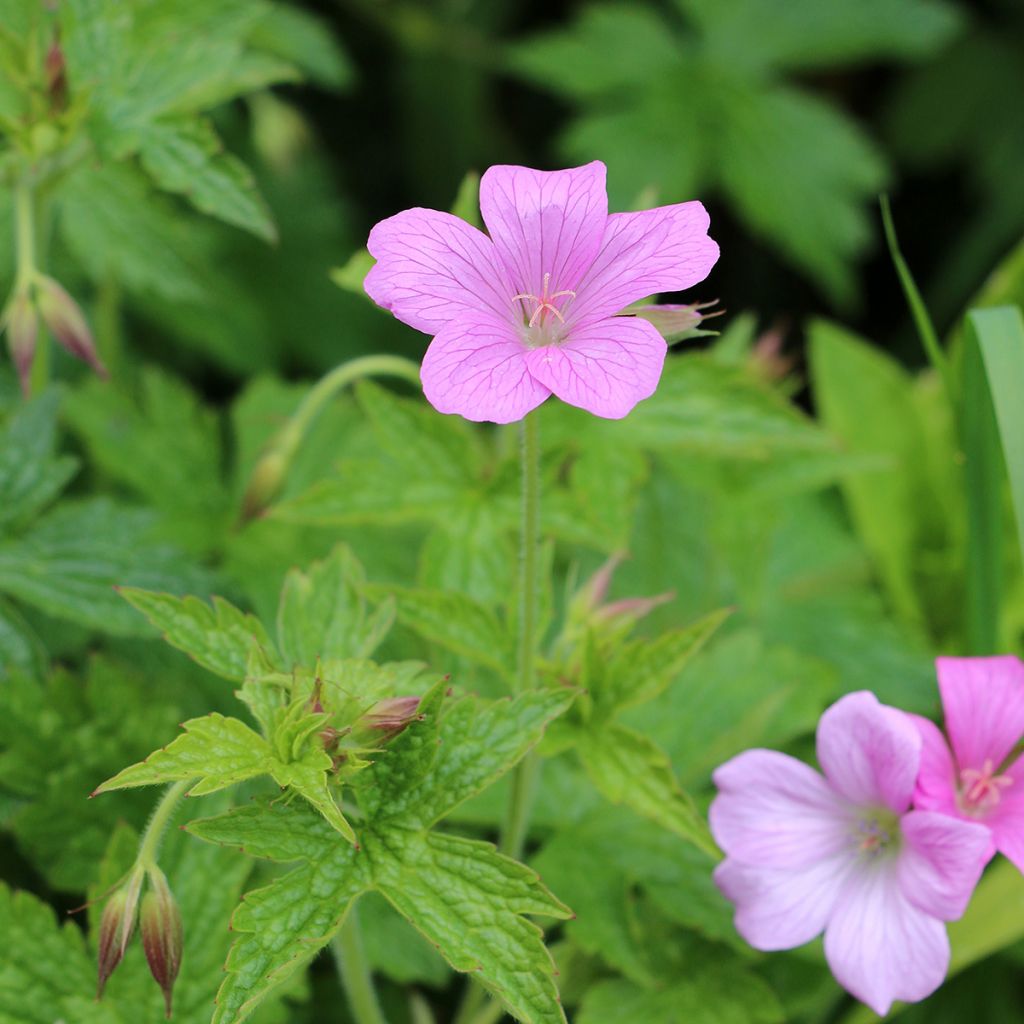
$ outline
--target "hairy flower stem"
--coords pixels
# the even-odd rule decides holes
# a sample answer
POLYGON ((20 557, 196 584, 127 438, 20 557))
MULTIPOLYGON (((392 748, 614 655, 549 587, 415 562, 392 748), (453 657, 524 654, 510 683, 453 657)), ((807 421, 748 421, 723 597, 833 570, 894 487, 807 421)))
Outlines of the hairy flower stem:
POLYGON ((403 357, 391 355, 373 355, 357 358, 342 364, 324 376, 311 390, 287 424, 267 445, 251 476, 243 503, 242 516, 243 521, 251 518, 261 512, 277 495, 283 485, 288 469, 311 425, 324 406, 348 385, 364 377, 379 376, 397 377, 419 386, 419 365, 403 357))
POLYGON ((339 974, 355 1024, 388 1024, 379 1004, 370 969, 363 946, 356 907, 352 905, 341 928, 331 941, 331 946, 339 974))
MULTIPOLYGON (((15 234, 17 267, 13 292, 29 292, 37 272, 36 261, 36 241, 35 196, 27 181, 19 181, 14 189, 15 234)), ((44 332, 36 341, 30 376, 29 391, 34 395, 45 389, 49 381, 50 371, 50 343, 44 332)))
MULTIPOLYGON (((540 478, 539 421, 536 413, 530 413, 522 420, 521 431, 522 502, 519 568, 519 599, 516 688, 520 694, 535 687, 536 627, 538 588, 540 513, 540 478)), ((502 852, 513 858, 520 857, 526 837, 531 798, 539 766, 537 755, 530 751, 513 773, 511 794, 499 845, 502 852)))
POLYGON ((168 823, 178 804, 190 785, 194 780, 189 779, 180 781, 170 786, 154 809, 140 843, 136 861, 137 866, 143 868, 155 867, 160 844, 168 823))

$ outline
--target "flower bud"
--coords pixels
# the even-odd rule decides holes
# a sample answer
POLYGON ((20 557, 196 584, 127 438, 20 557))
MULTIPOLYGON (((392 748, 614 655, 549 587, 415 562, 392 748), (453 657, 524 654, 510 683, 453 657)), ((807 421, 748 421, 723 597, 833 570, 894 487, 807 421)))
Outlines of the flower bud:
POLYGON ((23 393, 28 396, 30 388, 30 374, 37 344, 39 323, 37 313, 27 290, 22 290, 14 295, 5 311, 0 329, 6 330, 8 347, 19 378, 23 393))
POLYGON ((40 274, 34 279, 37 290, 37 306, 42 317, 53 336, 69 353, 89 364, 98 375, 105 377, 107 373, 97 353, 92 335, 82 312, 77 303, 55 279, 40 274))
POLYGON ((179 973, 183 949, 183 925, 180 911, 171 893, 164 874, 157 867, 149 868, 150 887, 143 898, 140 916, 140 925, 144 952, 152 974, 164 993, 167 1019, 171 1018, 173 985, 179 973))
POLYGON ((265 510, 278 495, 283 485, 288 466, 288 460, 285 454, 275 449, 269 449, 259 460, 250 478, 243 498, 241 515, 244 522, 257 516, 265 510))
POLYGON ((703 320, 722 312, 705 314, 701 311, 715 304, 716 299, 708 302, 687 305, 665 304, 634 307, 630 312, 637 316, 650 322, 664 337, 697 336, 702 333, 699 328, 703 320))
POLYGON ((134 930, 136 911, 144 875, 141 869, 135 869, 125 883, 109 899, 101 917, 98 947, 98 979, 97 998, 101 997, 107 980, 121 961, 134 930))
POLYGON ((379 739, 384 740, 389 739, 401 732, 411 722, 416 719, 420 698, 412 696, 390 698, 377 702, 362 717, 359 724, 368 729, 380 734, 379 739))
POLYGON ((67 106, 68 92, 68 86, 66 74, 66 66, 63 51, 58 40, 54 39, 47 52, 44 65, 47 93, 49 97, 52 111, 57 112, 64 110, 67 106))

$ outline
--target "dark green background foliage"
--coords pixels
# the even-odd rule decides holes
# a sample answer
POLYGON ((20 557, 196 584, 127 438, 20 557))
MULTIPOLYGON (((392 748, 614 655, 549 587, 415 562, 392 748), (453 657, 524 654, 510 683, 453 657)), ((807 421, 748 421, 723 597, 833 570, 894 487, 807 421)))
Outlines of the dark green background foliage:
MULTIPOLYGON (((157 789, 87 795, 180 734, 174 752, 234 714, 273 739, 280 729, 249 685, 308 684, 318 656, 383 688, 400 685, 449 710, 410 727, 352 787, 374 857, 359 858, 315 813, 330 770, 323 750, 304 749, 298 801, 267 804, 265 779, 299 769, 267 744, 240 790, 186 802, 171 834, 161 861, 182 906, 188 939, 175 1020, 207 1024, 233 933, 235 965, 260 944, 262 919, 288 935, 283 950, 256 950, 269 964, 303 966, 354 898, 389 1022, 451 1021, 471 967, 499 988, 512 954, 544 975, 512 1000, 538 1021, 558 1020, 548 960, 527 914, 540 914, 569 1018, 582 1024, 852 1024, 865 1019, 829 978, 819 947, 763 958, 743 945, 711 880, 711 845, 702 822, 714 766, 750 745, 810 754, 814 723, 827 703, 856 688, 922 714, 935 713, 934 655, 1023 650, 1024 585, 997 453, 983 550, 964 494, 977 470, 964 453, 961 413, 924 359, 882 240, 876 194, 890 191, 902 245, 951 353, 949 385, 957 395, 964 380, 964 308, 1024 301, 1024 69, 1024 7, 1014 0, 585 0, 344 0, 303 4, 254 0, 0 0, 0 300, 15 282, 15 191, 31 180, 40 264, 81 302, 111 376, 100 381, 55 348, 49 384, 25 401, 6 363, 0 376, 0 1024, 151 1024, 163 1007, 134 947, 100 1004, 93 1001, 95 932, 57 918, 113 883, 128 866, 157 789), (617 423, 549 402, 541 411, 544 556, 541 674, 547 693, 505 708, 514 656, 518 475, 515 428, 480 428, 433 412, 410 387, 362 381, 319 410, 260 516, 246 518, 244 497, 261 454, 329 369, 366 352, 421 356, 426 339, 374 307, 361 292, 367 231, 377 219, 418 204, 476 217, 475 172, 504 161, 553 168, 599 158, 608 164, 612 210, 702 198, 724 255, 687 301, 721 298, 720 337, 688 340, 670 358, 657 394, 617 423), (497 837, 513 763, 549 721, 526 861, 545 881, 479 846, 497 837), (498 894, 485 909, 516 944, 466 949, 438 892, 451 885, 472 906, 482 887, 465 864, 491 870, 498 894), (595 631, 581 588, 607 557, 626 552, 607 599, 670 594, 642 619, 595 631), (310 935, 281 923, 307 876, 323 883, 310 935), (980 552, 992 608, 987 617, 969 578, 980 552), (452 749, 480 753, 467 782, 452 749), (64 62, 49 79, 42 60, 56 41, 64 62), (227 928, 241 892, 261 892, 227 928)), ((954 981, 905 1019, 1006 1022, 1024 1014, 1019 988, 1024 892, 1016 874, 996 867, 954 935, 954 981)), ((349 1020, 326 956, 278 987, 251 1019, 267 1024, 349 1020)), ((248 997, 251 968, 231 971, 219 1020, 248 997)), ((169 753, 117 785, 181 776, 169 753)))

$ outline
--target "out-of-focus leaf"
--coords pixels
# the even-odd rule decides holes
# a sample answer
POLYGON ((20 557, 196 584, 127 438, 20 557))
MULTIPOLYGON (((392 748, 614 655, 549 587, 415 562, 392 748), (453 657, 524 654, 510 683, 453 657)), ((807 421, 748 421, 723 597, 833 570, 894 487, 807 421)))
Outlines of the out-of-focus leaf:
POLYGON ((351 83, 353 76, 351 63, 329 27, 324 21, 304 9, 276 2, 267 15, 253 28, 248 37, 249 43, 262 51, 272 54, 299 68, 312 81, 321 86, 332 89, 342 89, 351 83))

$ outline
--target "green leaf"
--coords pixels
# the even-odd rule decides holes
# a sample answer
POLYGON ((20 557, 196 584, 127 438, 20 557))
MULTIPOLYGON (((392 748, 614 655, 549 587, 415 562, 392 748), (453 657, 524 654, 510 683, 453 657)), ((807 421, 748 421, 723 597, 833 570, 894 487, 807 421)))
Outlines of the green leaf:
POLYGON ((366 294, 363 286, 366 276, 376 262, 365 248, 356 251, 344 264, 331 270, 330 278, 338 287, 372 302, 366 294))
POLYGON ((214 597, 211 606, 195 597, 178 598, 172 595, 123 586, 119 593, 162 632, 167 642, 183 651, 211 672, 233 681, 243 681, 246 677, 251 649, 255 646, 272 655, 274 646, 261 623, 254 616, 242 612, 222 598, 214 597))
POLYGON ((419 933, 379 894, 371 892, 361 898, 359 923, 367 958, 373 968, 399 984, 425 983, 437 987, 443 987, 450 977, 450 972, 434 947, 419 933))
POLYGON ((26 522, 52 501, 62 490, 77 470, 78 461, 70 457, 55 457, 56 415, 61 396, 59 390, 52 388, 31 401, 17 407, 7 423, 0 444, 0 534, 19 522, 26 522))
POLYGON ((329 89, 342 89, 351 84, 353 77, 352 66, 337 40, 324 20, 302 9, 276 3, 267 15, 257 24, 248 37, 249 43, 301 69, 312 82, 329 89))
POLYGON ((281 654, 288 666, 313 666, 318 659, 365 658, 372 654, 383 639, 394 619, 394 602, 385 598, 373 612, 369 612, 363 593, 366 573, 347 547, 338 546, 327 560, 315 564, 305 573, 295 569, 286 577, 282 591, 277 620, 277 633, 281 654))
POLYGON ((250 855, 303 863, 267 887, 248 894, 232 921, 237 937, 228 960, 228 974, 219 994, 215 1024, 232 1024, 243 1019, 268 992, 302 966, 338 930, 353 900, 362 892, 376 889, 431 941, 456 969, 472 972, 526 1024, 560 1024, 564 1019, 540 930, 522 915, 564 916, 568 911, 539 884, 535 872, 500 855, 488 844, 428 830, 429 824, 508 770, 538 738, 546 723, 565 708, 574 695, 538 692, 482 706, 468 697, 444 712, 445 683, 439 683, 422 699, 422 716, 392 741, 374 766, 357 777, 365 820, 360 831, 361 849, 341 844, 324 822, 298 803, 249 804, 215 818, 191 823, 190 830, 206 840, 244 848, 250 855))
POLYGON ((208 573, 190 564, 179 549, 153 540, 154 520, 150 512, 121 506, 103 497, 66 503, 42 517, 24 535, 0 542, 0 590, 46 613, 113 635, 142 635, 147 630, 113 590, 121 585, 182 591, 208 589, 212 582, 208 573))
POLYGON ((676 779, 668 755, 645 735, 617 724, 611 724, 598 729, 582 731, 577 740, 577 751, 587 772, 597 789, 611 802, 628 806, 638 814, 692 842, 699 848, 713 855, 716 849, 703 819, 676 779))
POLYGON ((276 240, 277 232, 268 209, 257 189, 252 173, 240 160, 226 151, 209 122, 192 120, 154 121, 145 128, 139 150, 141 165, 159 187, 169 192, 183 194, 199 211, 249 231, 270 243, 276 240))
POLYGON ((873 558, 895 609, 910 623, 920 622, 922 614, 913 576, 918 508, 924 498, 919 472, 924 444, 920 426, 911 397, 912 378, 891 357, 841 328, 819 320, 811 325, 811 367, 815 398, 824 423, 855 453, 888 457, 891 461, 888 471, 847 477, 841 486, 858 533, 873 558), (866 409, 874 410, 871 416, 864 415, 866 409))
POLYGON ((47 652, 40 637, 12 604, 0 598, 0 681, 4 680, 11 671, 18 670, 34 675, 41 675, 48 660, 47 652))

